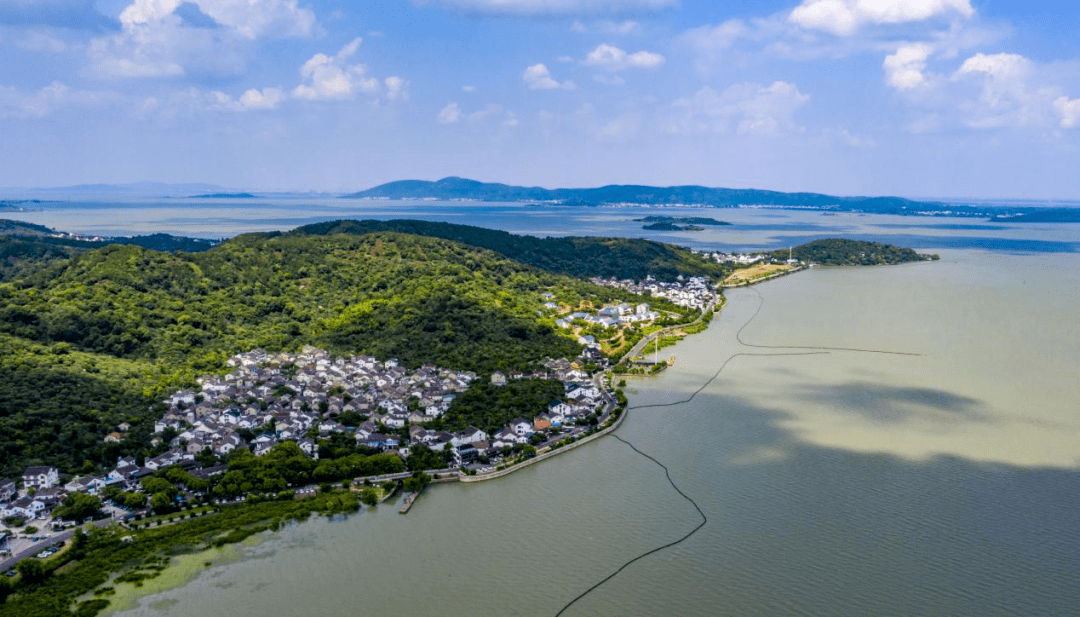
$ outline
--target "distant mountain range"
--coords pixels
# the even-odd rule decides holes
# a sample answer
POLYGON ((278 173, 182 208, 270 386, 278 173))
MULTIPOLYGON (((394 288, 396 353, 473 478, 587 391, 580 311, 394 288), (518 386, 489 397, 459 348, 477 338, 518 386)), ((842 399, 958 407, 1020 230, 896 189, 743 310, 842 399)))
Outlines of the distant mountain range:
MULTIPOLYGON (((357 199, 423 199, 497 201, 527 201, 589 206, 622 204, 663 205, 696 205, 717 207, 764 206, 907 214, 949 210, 954 213, 969 208, 936 202, 922 202, 896 197, 843 197, 812 193, 790 193, 751 189, 712 188, 697 185, 665 187, 630 185, 612 185, 595 188, 569 189, 551 189, 481 182, 457 177, 450 177, 435 181, 405 180, 388 183, 342 197, 357 199)), ((972 214, 984 214, 985 208, 970 208, 972 214)))

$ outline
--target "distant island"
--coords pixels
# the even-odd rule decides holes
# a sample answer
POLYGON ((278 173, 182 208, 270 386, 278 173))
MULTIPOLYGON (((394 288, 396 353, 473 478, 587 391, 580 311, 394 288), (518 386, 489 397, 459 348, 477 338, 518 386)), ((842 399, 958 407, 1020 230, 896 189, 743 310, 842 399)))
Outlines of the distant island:
POLYGON ((638 219, 633 219, 637 222, 644 222, 649 223, 643 227, 644 230, 660 231, 701 231, 704 229, 701 225, 719 226, 730 225, 730 223, 706 217, 678 217, 656 216, 650 216, 638 219))
MULTIPOLYGON (((1001 217, 997 222, 1069 222, 1047 214, 1047 220, 1020 220, 1019 216, 1045 211, 1057 212, 1040 207, 950 203, 934 200, 916 200, 892 196, 842 196, 805 192, 784 192, 754 189, 717 188, 695 185, 660 187, 640 185, 610 185, 593 188, 557 188, 529 187, 484 182, 458 177, 448 177, 437 181, 405 180, 390 182, 363 191, 342 195, 342 199, 370 199, 393 200, 426 199, 450 201, 461 200, 493 202, 509 202, 542 206, 633 207, 667 207, 768 208, 915 216, 979 218, 1001 217)), ((1079 213, 1071 216, 1080 216, 1080 209, 1068 208, 1079 213)))
POLYGON ((240 192, 236 193, 214 193, 191 196, 192 199, 251 199, 256 197, 255 195, 245 192, 240 192))
POLYGON ((957 207, 937 202, 919 202, 897 197, 841 197, 812 193, 790 193, 751 189, 711 188, 697 185, 664 187, 633 185, 612 185, 595 188, 565 188, 551 189, 481 182, 458 177, 448 177, 434 182, 417 180, 394 181, 342 197, 350 199, 425 199, 530 202, 583 206, 626 205, 734 207, 770 206, 774 207, 841 210, 901 214, 913 214, 953 209, 957 207))
POLYGON ((731 223, 707 217, 678 217, 656 216, 648 216, 640 219, 634 219, 635 222, 660 223, 677 223, 699 225, 705 225, 720 226, 731 225, 731 223))
POLYGON ((35 207, 43 203, 39 200, 0 200, 0 211, 5 212, 24 212, 41 211, 41 207, 35 207))

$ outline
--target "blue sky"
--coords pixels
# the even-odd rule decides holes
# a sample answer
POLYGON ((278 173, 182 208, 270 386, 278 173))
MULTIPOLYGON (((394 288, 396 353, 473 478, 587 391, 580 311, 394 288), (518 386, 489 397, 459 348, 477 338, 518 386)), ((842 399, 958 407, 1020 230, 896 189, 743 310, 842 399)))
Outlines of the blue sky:
POLYGON ((682 184, 905 196, 1080 198, 1080 11, 1059 0, 769 0, 747 4, 678 0, 384 0, 376 3, 264 0, 0 0, 0 186, 20 187, 143 181, 204 182, 257 190, 350 191, 397 179, 459 175, 489 181, 548 186, 593 186, 611 183, 682 184))

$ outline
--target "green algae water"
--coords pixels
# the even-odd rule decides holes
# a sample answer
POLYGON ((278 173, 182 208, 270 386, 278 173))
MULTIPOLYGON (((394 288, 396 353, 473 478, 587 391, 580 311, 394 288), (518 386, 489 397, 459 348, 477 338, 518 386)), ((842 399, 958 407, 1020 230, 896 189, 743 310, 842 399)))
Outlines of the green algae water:
MULTIPOLYGON (((1010 253, 968 249, 942 251, 942 261, 893 267, 815 269, 728 294, 729 304, 708 330, 677 345, 677 365, 657 378, 630 382, 631 413, 617 434, 669 467, 673 481, 707 514, 709 523, 683 543, 638 561, 569 608, 569 615, 1080 615, 1080 256, 1073 252, 1010 253)), ((682 537, 702 520, 691 505, 675 493, 660 468, 615 439, 607 438, 495 481, 435 486, 403 517, 392 503, 340 520, 315 519, 266 536, 239 561, 208 568, 182 586, 139 598, 120 615, 200 616, 205 615, 555 615, 568 602, 635 556, 682 537)))

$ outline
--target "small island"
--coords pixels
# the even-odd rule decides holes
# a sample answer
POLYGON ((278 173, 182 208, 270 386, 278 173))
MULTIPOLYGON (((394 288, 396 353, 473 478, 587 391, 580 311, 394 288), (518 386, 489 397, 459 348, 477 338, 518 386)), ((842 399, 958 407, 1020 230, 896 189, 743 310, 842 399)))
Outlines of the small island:
POLYGON ((718 226, 730 225, 730 223, 706 217, 678 217, 656 216, 648 216, 640 219, 634 219, 635 222, 642 222, 649 223, 642 227, 645 230, 656 231, 701 231, 704 229, 701 225, 718 226))

